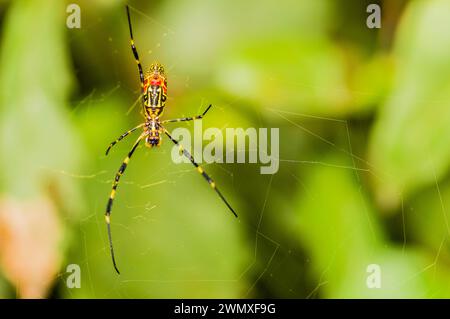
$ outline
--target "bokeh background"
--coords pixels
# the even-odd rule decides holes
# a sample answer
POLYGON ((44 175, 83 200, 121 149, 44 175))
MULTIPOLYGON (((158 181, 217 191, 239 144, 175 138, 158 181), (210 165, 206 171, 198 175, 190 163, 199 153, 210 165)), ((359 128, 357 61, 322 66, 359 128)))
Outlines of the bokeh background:
MULTIPOLYGON (((203 121, 203 127, 280 127, 280 170, 274 175, 260 175, 260 164, 213 164, 205 166, 240 215, 236 220, 190 164, 173 164, 170 155, 172 145, 165 139, 159 149, 138 148, 121 182, 112 214, 112 228, 120 276, 115 273, 111 263, 103 215, 112 180, 135 137, 124 140, 107 157, 103 154, 109 143, 126 130, 140 123, 138 72, 129 46, 125 1, 76 1, 81 9, 81 28, 69 29, 66 25, 68 1, 2 0, 0 10, 0 298, 236 298, 257 297, 292 298, 450 298, 450 160, 450 1, 444 0, 393 1, 199 0, 129 1, 136 42, 144 68, 157 59, 166 65, 170 87, 166 118, 199 114, 210 102, 214 107, 203 121), (367 4, 380 3, 382 10, 382 29, 370 29, 366 27, 367 4), (379 264, 381 271, 381 288, 369 289, 367 283, 369 264, 379 264), (81 288, 67 288, 68 266, 77 263, 81 271, 81 288)), ((192 130, 192 124, 180 124, 192 130)))

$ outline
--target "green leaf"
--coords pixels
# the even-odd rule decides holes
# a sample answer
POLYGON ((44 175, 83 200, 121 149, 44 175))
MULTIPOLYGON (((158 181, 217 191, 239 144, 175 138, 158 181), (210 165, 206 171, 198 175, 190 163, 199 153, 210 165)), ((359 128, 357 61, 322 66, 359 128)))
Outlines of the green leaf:
POLYGON ((370 160, 378 176, 374 181, 378 200, 386 208, 398 207, 401 200, 402 194, 406 197, 443 176, 448 171, 450 160, 450 37, 447 31, 450 27, 450 2, 442 0, 416 1, 411 3, 401 23, 396 39, 394 56, 397 61, 397 72, 393 91, 381 110, 373 130, 370 145, 370 160))
MULTIPOLYGON (((316 289, 312 290, 309 297, 314 297, 318 291, 320 297, 331 298, 415 298, 435 296, 448 296, 447 285, 435 282, 435 257, 413 248, 402 251, 401 247, 396 247, 389 242, 382 231, 369 201, 365 194, 361 191, 359 183, 351 170, 328 167, 315 167, 304 180, 304 187, 308 192, 299 189, 299 195, 294 207, 296 207, 296 223, 289 223, 296 229, 297 236, 311 258, 311 269, 316 280, 316 289), (380 267, 381 288, 369 288, 366 281, 371 274, 367 269, 373 263, 380 267)), ((439 277, 446 281, 449 277, 449 273, 439 269, 439 277)))
POLYGON ((59 171, 74 171, 80 160, 80 144, 69 118, 67 107, 68 94, 73 82, 67 57, 68 53, 64 40, 65 36, 64 3, 57 1, 14 1, 8 11, 4 24, 2 47, 0 58, 0 108, 2 115, 0 122, 0 146, 2 150, 0 157, 2 170, 1 189, 17 196, 28 197, 36 195, 62 176, 59 171))

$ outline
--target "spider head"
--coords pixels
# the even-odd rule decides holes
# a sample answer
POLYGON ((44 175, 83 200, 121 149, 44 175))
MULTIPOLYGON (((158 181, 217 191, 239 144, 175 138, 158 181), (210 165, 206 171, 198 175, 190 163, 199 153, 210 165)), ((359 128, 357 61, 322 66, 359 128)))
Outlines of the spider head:
POLYGON ((148 136, 145 141, 145 143, 147 147, 152 147, 159 146, 161 142, 161 140, 159 136, 158 137, 152 136, 148 136))
POLYGON ((153 127, 149 129, 148 134, 146 137, 145 142, 146 146, 149 147, 153 147, 158 146, 161 144, 160 131, 154 127, 153 127))
POLYGON ((167 82, 165 74, 164 67, 160 63, 156 62, 152 63, 147 72, 144 81, 144 105, 148 107, 155 108, 161 108, 165 106, 165 102, 167 98, 167 82))

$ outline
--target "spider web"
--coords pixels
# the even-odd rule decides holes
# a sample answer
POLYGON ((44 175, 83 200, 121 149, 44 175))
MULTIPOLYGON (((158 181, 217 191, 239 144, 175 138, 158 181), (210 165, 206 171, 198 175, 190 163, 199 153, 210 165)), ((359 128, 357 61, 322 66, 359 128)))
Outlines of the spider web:
MULTIPOLYGON (((258 214, 256 225, 241 218, 236 226, 254 234, 253 238, 247 241, 248 249, 252 251, 250 263, 242 268, 242 272, 235 278, 212 279, 206 278, 192 280, 192 283, 217 282, 230 283, 247 282, 247 288, 239 297, 251 297, 261 280, 271 276, 283 266, 283 258, 276 259, 281 252, 294 258, 291 248, 284 245, 270 234, 262 231, 261 226, 267 213, 267 205, 271 200, 272 182, 278 175, 270 175, 267 180, 264 195, 261 199, 261 207, 258 214), (271 246, 272 251, 263 250, 264 256, 260 256, 259 248, 262 242, 271 246), (264 260, 262 267, 257 264, 264 260)), ((348 122, 337 118, 314 116, 317 121, 330 121, 341 124, 347 135, 348 148, 344 148, 306 128, 291 118, 311 117, 311 115, 290 112, 279 109, 266 109, 270 114, 274 114, 304 133, 335 150, 350 157, 353 165, 349 166, 317 160, 290 159, 282 157, 282 148, 280 152, 280 170, 289 165, 327 166, 352 171, 359 186, 359 193, 361 201, 367 206, 366 199, 362 193, 363 185, 361 179, 361 174, 369 174, 382 180, 383 173, 378 171, 370 162, 353 153, 348 122), (361 168, 357 163, 363 164, 361 168)), ((86 270, 90 291, 94 297, 103 297, 103 295, 97 295, 93 282, 91 272, 90 258, 87 253, 88 245, 83 228, 83 223, 93 223, 97 225, 99 234, 104 240, 104 248, 96 251, 94 255, 101 255, 109 260, 109 248, 105 233, 104 221, 102 213, 105 199, 100 198, 92 212, 82 220, 80 229, 83 234, 82 242, 86 253, 85 258, 81 262, 82 268, 86 270)), ((192 167, 169 171, 173 164, 169 161, 166 166, 160 167, 157 172, 166 172, 167 178, 157 180, 151 179, 156 173, 152 173, 144 180, 155 180, 150 183, 127 179, 122 181, 121 189, 133 185, 141 189, 148 189, 163 184, 176 182, 172 180, 172 176, 183 177, 187 174, 197 174, 192 167)), ((129 297, 123 290, 123 285, 130 283, 156 283, 172 285, 183 280, 135 279, 124 279, 116 277, 111 290, 124 298, 129 297)), ((110 171, 103 170, 93 173, 83 174, 60 171, 60 173, 75 179, 96 179, 99 183, 110 185, 112 181, 110 171)), ((309 298, 316 297, 321 288, 329 283, 324 278, 333 262, 333 257, 329 265, 324 269, 315 286, 305 295, 297 293, 294 286, 285 286, 286 291, 290 291, 294 297, 304 297, 309 298)), ((433 262, 404 281, 400 282, 398 285, 399 289, 408 282, 430 270, 435 272, 445 243, 450 233, 450 229, 447 234, 443 237, 433 262)), ((142 205, 136 205, 130 202, 123 196, 119 196, 119 200, 127 202, 126 208, 144 209, 146 213, 151 212, 158 207, 154 199, 142 205)), ((401 208, 403 240, 402 245, 402 251, 405 252, 407 241, 405 208, 402 195, 402 204, 401 208)), ((233 185, 237 184, 233 173, 216 163, 216 169, 222 170, 229 175, 229 183, 233 185)), ((441 202, 443 216, 448 224, 446 212, 440 191, 440 188, 436 177, 435 186, 441 202)), ((115 226, 124 228, 130 234, 129 238, 136 237, 135 230, 121 223, 113 222, 115 226)), ((367 209, 364 211, 373 236, 374 236, 371 218, 367 209)), ((88 105, 95 100, 94 94, 82 102, 88 105)), ((302 181, 298 176, 292 175, 293 180, 305 187, 302 181)), ((167 150, 158 151, 157 156, 169 156, 167 150)), ((136 218, 149 219, 142 214, 131 217, 136 218)), ((65 274, 61 273, 58 277, 64 283, 65 274)), ((118 89, 114 87, 105 96, 112 94, 118 89)), ((116 248, 120 240, 115 238, 116 248)), ((228 183, 222 178, 220 184, 228 183)), ((310 189, 304 189, 308 192, 314 192, 310 189)), ((206 187, 203 192, 209 192, 206 187)), ((211 165, 205 164, 206 169, 211 165)), ((219 201, 216 205, 222 205, 219 201)), ((159 277, 155 273, 153 277, 159 277)), ((68 289, 70 296, 72 291, 68 289)), ((345 246, 345 241, 341 244, 345 246)))
MULTIPOLYGON (((363 190, 362 174, 369 174, 382 181, 386 175, 365 159, 353 152, 349 122, 343 119, 287 111, 280 108, 268 108, 259 111, 277 117, 288 126, 279 129, 282 137, 284 130, 297 129, 299 134, 303 134, 350 159, 351 166, 317 160, 306 160, 299 158, 283 158, 283 148, 280 148, 280 171, 297 165, 314 166, 325 166, 352 171, 358 187, 360 199, 365 208, 364 213, 373 236, 375 236, 373 222, 369 212, 363 190), (347 138, 346 145, 341 145, 325 137, 301 124, 302 119, 312 120, 340 125, 345 132, 347 138)), ((233 227, 238 227, 241 232, 254 235, 245 238, 246 249, 251 258, 237 277, 212 279, 208 277, 192 280, 193 284, 202 282, 245 283, 245 290, 237 297, 251 297, 257 295, 262 281, 277 280, 272 275, 277 271, 282 271, 283 264, 299 257, 294 252, 272 233, 263 231, 263 224, 269 213, 274 213, 268 207, 273 199, 273 182, 277 180, 277 175, 270 175, 265 179, 264 194, 260 199, 259 206, 254 208, 257 212, 255 223, 245 217, 245 209, 240 214, 239 223, 231 223, 233 227), (271 249, 261 249, 261 245, 267 245, 271 249)), ((103 197, 89 204, 89 212, 81 221, 79 230, 82 235, 79 242, 83 246, 84 256, 76 262, 83 268, 83 283, 94 297, 108 297, 109 294, 98 294, 95 286, 91 269, 93 256, 99 255, 110 261, 109 251, 103 214, 108 193, 103 197), (85 224, 96 224, 99 236, 103 241, 103 247, 92 252, 86 235, 85 224)), ((147 172, 145 178, 138 180, 126 174, 127 178, 122 179, 117 200, 124 202, 126 208, 139 210, 144 212, 127 217, 151 223, 156 217, 152 215, 159 206, 158 202, 168 199, 154 198, 145 203, 134 203, 121 194, 126 187, 132 187, 136 189, 147 190, 166 184, 175 185, 187 175, 196 173, 192 167, 174 168, 173 163, 169 159, 166 164, 147 172)), ((113 73, 117 84, 104 92, 94 88, 86 97, 76 103, 72 111, 74 118, 80 110, 89 111, 96 103, 106 101, 122 90, 128 91, 136 96, 136 100, 122 111, 125 117, 136 112, 140 97, 138 91, 132 88, 124 87, 117 73, 113 73)), ((127 284, 138 283, 144 285, 157 282, 162 285, 169 285, 184 281, 179 279, 167 279, 123 278, 110 272, 109 276, 111 295, 117 294, 122 297, 130 297, 124 288, 127 284)), ((296 291, 297 280, 292 280, 291 284, 283 283, 285 291, 291 292, 293 297, 313 298, 319 296, 320 289, 329 283, 324 279, 335 259, 331 258, 330 264, 325 268, 307 293, 296 291)), ((70 178, 94 181, 100 185, 111 185, 114 171, 104 169, 96 172, 69 172, 59 169, 59 173, 70 178)), ((440 201, 448 232, 443 238, 436 254, 434 261, 412 276, 407 280, 412 280, 431 269, 435 271, 450 229, 438 182, 435 175, 435 185, 440 201)), ((150 25, 160 27, 162 38, 171 37, 175 32, 152 17, 136 8, 132 8, 132 13, 150 25)), ((241 182, 238 177, 224 165, 216 164, 214 172, 221 171, 227 178, 215 178, 218 185, 230 184, 234 186, 241 182)), ((139 237, 133 228, 119 222, 113 217, 113 231, 123 227, 130 236, 114 236, 116 250, 121 239, 132 242, 139 237)), ((163 45, 159 42, 152 45, 151 49, 142 50, 145 41, 137 41, 143 65, 163 45)), ((401 208, 402 224, 402 251, 405 252, 407 244, 406 217, 402 194, 402 204, 401 208)), ((301 177, 291 174, 293 182, 298 184, 308 193, 314 194, 314 190, 307 189, 301 177)), ((165 156, 168 160, 170 146, 157 151, 151 150, 152 156, 165 156)), ((64 287, 66 274, 62 271, 57 278, 64 287)), ((219 105, 215 110, 219 112, 230 112, 231 108, 226 108, 219 105)), ((118 160, 127 146, 116 146, 121 154, 111 162, 118 160)), ((204 97, 197 111, 203 109, 208 97, 204 97)), ((239 100, 227 102, 231 106, 239 107, 239 100)), ((65 289, 69 296, 78 296, 70 289, 65 289)), ((301 257, 300 263, 308 264, 307 257, 301 257)), ((263 127, 262 116, 259 116, 259 124, 263 127)), ((112 45, 122 46, 124 42, 114 43, 112 45)), ((151 278, 158 278, 158 274, 154 273, 151 278)), ((200 191, 211 192, 206 187, 200 191)), ((397 285, 401 287, 406 282, 401 282, 397 285)), ((230 193, 232 188, 228 188, 226 193, 230 193)), ((150 293, 141 297, 153 296, 150 293)), ((84 28, 93 28, 94 24, 84 28)), ((184 79, 188 86, 189 79, 184 79)), ((222 205, 217 199, 217 206, 222 205)), ((205 205, 200 202, 194 205, 205 205)), ((122 50, 129 50, 128 46, 122 50)), ((176 72, 171 65, 172 72, 176 72)), ((344 238, 341 245, 345 245, 344 238)))

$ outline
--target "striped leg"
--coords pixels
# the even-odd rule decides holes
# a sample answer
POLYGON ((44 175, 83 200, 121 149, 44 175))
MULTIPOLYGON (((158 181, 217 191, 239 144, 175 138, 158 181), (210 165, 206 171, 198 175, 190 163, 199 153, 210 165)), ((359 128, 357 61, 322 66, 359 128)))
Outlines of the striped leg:
POLYGON ((128 164, 130 159, 140 142, 144 138, 145 134, 144 132, 136 141, 128 155, 124 160, 117 173, 116 174, 112 187, 112 191, 108 200, 106 209, 105 218, 107 225, 108 236, 112 260, 114 267, 118 274, 120 274, 115 261, 114 252, 112 241, 111 231, 110 224, 110 216, 113 202, 115 197, 118 184, 119 184, 120 178, 123 174, 128 164))
POLYGON ((209 105, 207 109, 200 115, 192 117, 188 117, 175 119, 167 120, 162 121, 161 123, 178 122, 185 121, 189 121, 197 119, 202 119, 206 114, 208 112, 212 105, 209 105))
POLYGON ((135 46, 133 37, 132 26, 131 22, 129 8, 127 4, 126 8, 128 20, 130 35, 130 39, 132 51, 138 67, 141 85, 141 88, 143 88, 144 82, 144 76, 141 64, 139 58, 137 50, 135 46))
POLYGON ((177 140, 173 138, 167 130, 161 126, 161 127, 164 131, 164 132, 172 142, 178 146, 181 153, 190 160, 192 164, 196 167, 198 172, 202 175, 211 187, 219 196, 222 200, 227 206, 234 215, 236 217, 238 217, 234 210, 216 186, 215 182, 212 179, 203 169, 200 165, 196 163, 192 155, 185 149, 183 147, 177 140))
POLYGON ((139 128, 145 125, 145 123, 143 123, 124 133, 117 139, 110 144, 106 151, 106 155, 108 155, 109 152, 112 147, 117 143, 127 136, 131 133, 138 129, 139 128))

